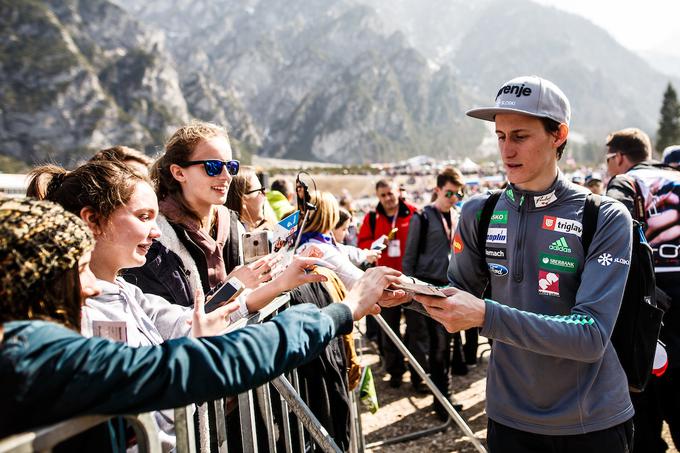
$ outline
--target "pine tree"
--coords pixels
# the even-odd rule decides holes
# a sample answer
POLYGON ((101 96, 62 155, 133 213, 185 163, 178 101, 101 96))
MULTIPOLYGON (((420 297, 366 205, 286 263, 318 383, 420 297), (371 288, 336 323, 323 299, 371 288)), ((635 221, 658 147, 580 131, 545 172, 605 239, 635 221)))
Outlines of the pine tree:
POLYGON ((664 94, 661 110, 661 118, 659 122, 659 128, 657 132, 657 136, 656 149, 661 153, 668 145, 680 144, 680 104, 678 101, 677 94, 670 82, 664 94))

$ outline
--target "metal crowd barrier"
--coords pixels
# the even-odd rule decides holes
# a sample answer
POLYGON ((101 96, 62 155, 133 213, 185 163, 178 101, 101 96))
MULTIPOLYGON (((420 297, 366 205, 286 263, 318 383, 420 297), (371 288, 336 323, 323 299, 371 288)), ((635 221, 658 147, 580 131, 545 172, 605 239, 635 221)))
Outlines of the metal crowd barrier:
POLYGON ((436 386, 422 367, 397 335, 380 315, 376 315, 375 319, 382 330, 396 346, 402 355, 407 358, 412 368, 418 373, 432 393, 434 397, 441 403, 446 410, 449 416, 449 420, 442 425, 437 426, 416 432, 389 439, 374 442, 366 446, 366 448, 372 448, 415 439, 434 433, 445 430, 453 420, 463 432, 468 440, 475 448, 479 453, 487 453, 484 447, 461 416, 455 409, 447 397, 446 398, 436 386))
MULTIPOLYGON (((277 436, 286 453, 292 453, 295 447, 300 451, 342 452, 337 444, 300 396, 300 384, 297 371, 293 371, 287 375, 283 375, 258 388, 238 395, 238 411, 241 440, 240 452, 249 453, 258 453, 257 429, 263 427, 255 423, 255 412, 261 409, 254 404, 254 392, 262 403, 264 415, 264 427, 267 437, 268 451, 277 453, 277 436), (281 417, 275 423, 273 411, 274 405, 279 405, 281 417), (289 413, 294 414, 297 427, 296 434, 291 427, 289 413), (276 388, 277 398, 270 393, 269 384, 276 388)), ((200 451, 210 451, 211 440, 219 453, 228 453, 227 439, 229 435, 224 410, 226 399, 218 399, 207 404, 214 408, 216 429, 196 429, 192 406, 175 408, 176 452, 181 453, 197 453, 197 438, 200 451), (209 434, 210 438, 200 438, 200 432, 209 434)), ((19 434, 0 440, 0 453, 50 452, 57 444, 116 416, 85 416, 72 419, 30 432, 19 434)), ((135 430, 139 452, 160 453, 161 448, 154 422, 150 413, 123 416, 135 430)), ((229 332, 247 325, 260 323, 277 314, 279 310, 289 306, 289 297, 283 294, 259 312, 246 319, 239 320, 230 327, 229 332)), ((363 440, 359 424, 353 420, 350 438, 353 445, 350 450, 354 452, 363 452, 363 440)), ((199 415, 199 425, 207 420, 199 415)))
MULTIPOLYGON (((0 440, 0 453, 11 453, 50 452, 56 445, 112 418, 112 416, 85 416, 75 418, 33 431, 15 435, 0 440)), ((149 412, 137 415, 127 415, 123 416, 131 425, 135 432, 140 452, 161 453, 161 445, 157 435, 157 428, 149 412)))

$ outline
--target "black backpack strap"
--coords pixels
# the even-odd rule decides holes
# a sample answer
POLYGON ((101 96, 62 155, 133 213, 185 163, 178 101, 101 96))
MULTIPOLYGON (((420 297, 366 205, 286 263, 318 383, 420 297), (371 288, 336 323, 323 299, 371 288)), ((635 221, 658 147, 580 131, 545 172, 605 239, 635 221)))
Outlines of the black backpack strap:
POLYGON ((415 214, 420 216, 420 224, 419 247, 419 253, 423 253, 427 238, 427 232, 429 225, 429 219, 427 213, 427 206, 423 208, 422 212, 415 214))
POLYGON ((638 221, 644 225, 645 223, 645 211, 644 204, 645 204, 639 184, 636 178, 630 175, 626 174, 622 174, 617 176, 619 180, 623 181, 630 186, 630 189, 633 193, 633 210, 632 215, 633 219, 638 221))
POLYGON ((499 199, 503 192, 502 190, 491 191, 489 198, 485 202, 481 212, 477 230, 477 248, 481 255, 482 259, 480 262, 482 268, 481 271, 487 275, 487 284, 481 296, 485 298, 491 297, 491 284, 490 274, 487 263, 485 250, 486 246, 486 239, 492 214, 499 199))
POLYGON ((376 226, 376 213, 375 211, 371 211, 370 213, 369 211, 369 224, 371 231, 371 235, 374 239, 376 226))
POLYGON ((587 196, 584 207, 583 220, 582 218, 583 229, 581 241, 584 251, 584 256, 587 258, 590 245, 594 236, 597 225, 597 221, 602 198, 600 195, 590 193, 587 196))
POLYGON ((485 202, 481 212, 477 230, 477 247, 484 259, 484 265, 486 270, 485 255, 484 250, 486 246, 486 238, 492 214, 499 199, 503 192, 499 190, 497 191, 492 191, 489 197, 485 202))

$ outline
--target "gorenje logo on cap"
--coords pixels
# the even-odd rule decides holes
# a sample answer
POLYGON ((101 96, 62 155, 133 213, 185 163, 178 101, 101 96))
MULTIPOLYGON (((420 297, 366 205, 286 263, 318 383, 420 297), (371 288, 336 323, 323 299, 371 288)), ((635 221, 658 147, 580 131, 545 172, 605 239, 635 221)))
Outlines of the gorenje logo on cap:
POLYGON ((531 88, 525 87, 525 83, 521 85, 506 85, 500 88, 495 99, 497 100, 503 94, 514 94, 518 98, 522 96, 530 96, 532 92, 531 88))

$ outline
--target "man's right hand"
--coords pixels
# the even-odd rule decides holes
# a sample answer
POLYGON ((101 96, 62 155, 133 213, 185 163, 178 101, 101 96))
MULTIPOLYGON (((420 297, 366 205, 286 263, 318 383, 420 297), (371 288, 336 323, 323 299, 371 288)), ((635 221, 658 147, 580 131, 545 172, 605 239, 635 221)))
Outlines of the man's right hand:
POLYGON ((406 297, 405 292, 401 290, 391 291, 384 291, 392 284, 398 282, 401 275, 399 271, 386 267, 376 267, 368 269, 360 279, 356 282, 346 297, 344 303, 348 305, 353 315, 353 319, 356 321, 369 314, 375 315, 380 313, 380 306, 377 304, 397 298, 406 297))

